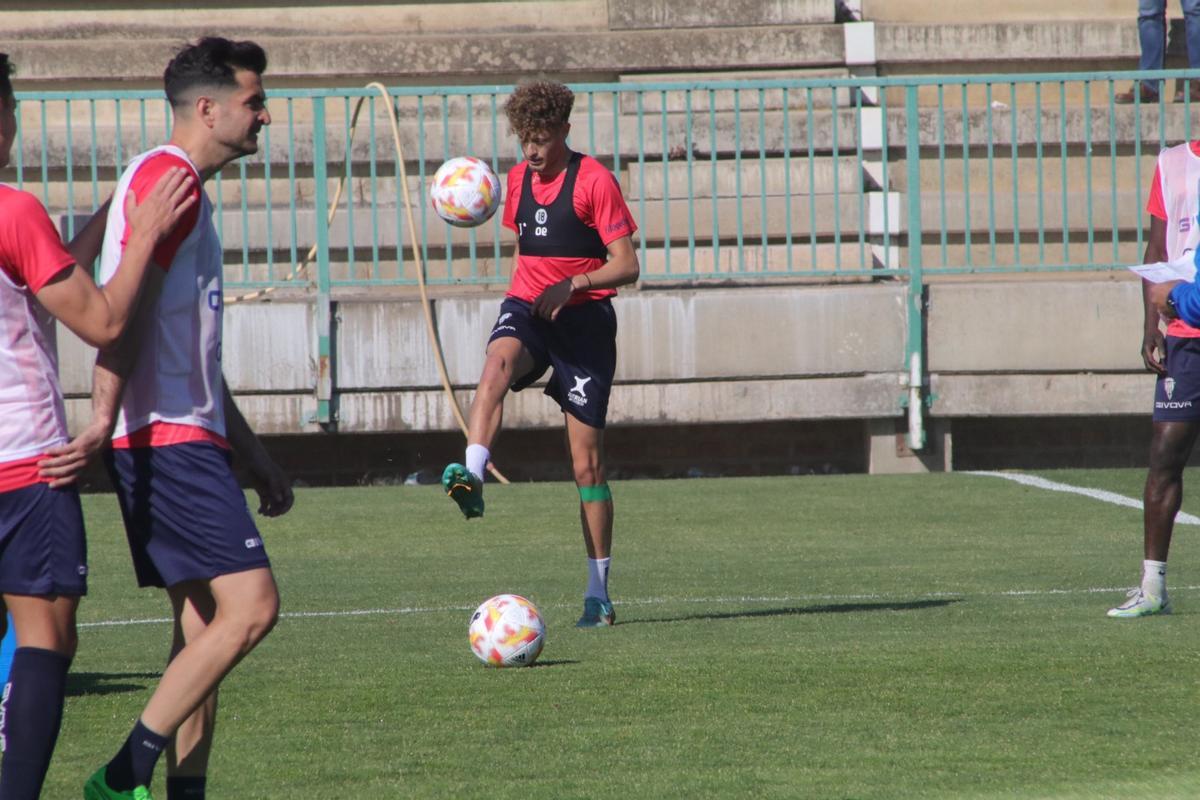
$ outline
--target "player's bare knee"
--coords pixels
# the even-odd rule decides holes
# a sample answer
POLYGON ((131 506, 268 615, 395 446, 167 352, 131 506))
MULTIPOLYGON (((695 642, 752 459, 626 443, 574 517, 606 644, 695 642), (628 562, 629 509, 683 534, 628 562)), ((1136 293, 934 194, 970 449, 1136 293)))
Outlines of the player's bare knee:
POLYGON ((573 468, 574 478, 577 485, 583 487, 597 486, 605 482, 605 475, 603 467, 598 460, 592 458, 584 457, 573 459, 573 468))
POLYGON ((277 594, 273 594, 269 597, 264 599, 257 604, 249 618, 249 632, 253 647, 268 635, 278 622, 279 614, 279 600, 277 594))

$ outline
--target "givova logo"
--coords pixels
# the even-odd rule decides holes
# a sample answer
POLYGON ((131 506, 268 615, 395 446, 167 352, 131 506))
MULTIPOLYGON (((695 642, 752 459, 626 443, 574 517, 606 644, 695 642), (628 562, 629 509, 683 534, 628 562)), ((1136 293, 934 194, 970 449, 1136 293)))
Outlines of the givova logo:
POLYGON ((1176 387, 1176 383, 1175 379, 1167 377, 1163 382, 1163 389, 1166 397, 1166 401, 1155 401, 1155 409, 1172 410, 1193 408, 1193 402, 1190 400, 1183 400, 1177 401, 1173 400, 1173 395, 1176 387))

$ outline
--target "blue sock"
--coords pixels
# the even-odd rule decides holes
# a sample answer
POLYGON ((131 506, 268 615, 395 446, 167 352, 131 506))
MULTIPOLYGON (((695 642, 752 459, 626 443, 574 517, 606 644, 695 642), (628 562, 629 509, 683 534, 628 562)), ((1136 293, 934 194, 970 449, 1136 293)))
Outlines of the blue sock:
POLYGON ((108 764, 106 770, 106 782, 111 789, 120 792, 128 792, 138 786, 149 786, 157 760, 168 744, 169 738, 156 733, 146 727, 139 718, 132 731, 119 752, 108 764))
POLYGON ((206 776, 173 776, 169 775, 166 780, 167 794, 167 800, 204 800, 206 788, 206 776))
POLYGON ((3 699, 0 703, 0 741, 3 747, 3 761, 0 767, 0 796, 8 800, 37 800, 54 750, 62 719, 66 678, 71 661, 66 655, 39 648, 17 647, 11 663, 8 683, 4 686, 3 699))

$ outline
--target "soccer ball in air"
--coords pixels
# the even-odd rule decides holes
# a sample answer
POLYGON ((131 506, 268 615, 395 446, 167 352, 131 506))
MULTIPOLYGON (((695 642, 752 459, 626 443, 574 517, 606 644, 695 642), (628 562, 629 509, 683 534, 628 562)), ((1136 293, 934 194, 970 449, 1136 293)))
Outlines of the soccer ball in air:
POLYGON ((472 616, 469 628, 469 641, 472 651, 484 664, 495 667, 529 666, 536 660, 543 648, 545 637, 545 625, 538 610, 531 601, 518 595, 502 594, 488 599, 478 607, 472 616))
POLYGON ((492 217, 500 203, 501 188, 499 179, 487 163, 475 157, 467 156, 452 158, 443 163, 434 175, 430 189, 430 195, 433 209, 445 222, 458 227, 474 227, 482 224, 492 217))

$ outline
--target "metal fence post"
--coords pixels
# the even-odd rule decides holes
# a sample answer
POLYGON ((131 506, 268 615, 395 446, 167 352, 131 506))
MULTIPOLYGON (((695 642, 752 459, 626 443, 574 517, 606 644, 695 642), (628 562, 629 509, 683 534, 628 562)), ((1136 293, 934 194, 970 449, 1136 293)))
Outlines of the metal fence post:
POLYGON ((318 275, 317 282, 316 317, 318 353, 316 392, 317 409, 313 421, 323 426, 330 427, 336 422, 332 409, 334 399, 331 290, 329 244, 326 143, 325 138, 325 97, 313 97, 313 171, 315 187, 314 196, 318 275))
POLYGON ((920 152, 920 125, 917 85, 910 85, 905 88, 907 206, 908 291, 907 296, 907 349, 908 391, 905 399, 908 415, 908 446, 915 450, 923 448, 926 443, 923 412, 925 402, 924 329, 924 296, 922 238, 920 152))

